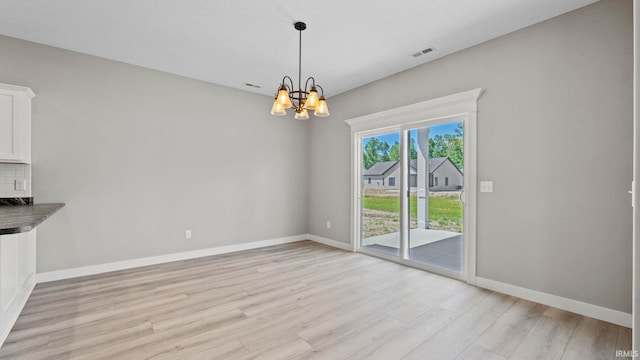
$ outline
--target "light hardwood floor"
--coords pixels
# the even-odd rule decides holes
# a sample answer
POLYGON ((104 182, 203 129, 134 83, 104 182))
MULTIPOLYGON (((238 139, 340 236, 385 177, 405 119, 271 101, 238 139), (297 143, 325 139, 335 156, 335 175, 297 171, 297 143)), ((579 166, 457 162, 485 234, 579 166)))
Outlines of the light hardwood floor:
POLYGON ((351 253, 306 241, 297 243, 41 284, 37 286, 0 352, 0 359, 385 359, 615 359, 615 349, 630 349, 631 329, 467 285, 461 282, 363 255, 351 253))

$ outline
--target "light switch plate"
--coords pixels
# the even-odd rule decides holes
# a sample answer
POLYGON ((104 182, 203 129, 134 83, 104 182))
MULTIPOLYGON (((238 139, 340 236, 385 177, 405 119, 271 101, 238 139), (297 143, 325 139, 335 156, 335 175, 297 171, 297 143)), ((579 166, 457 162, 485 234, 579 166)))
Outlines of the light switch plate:
POLYGON ((480 184, 480 192, 490 193, 493 192, 493 182, 491 181, 481 181, 480 184))
POLYGON ((25 191, 26 189, 26 180, 22 179, 23 180, 17 179, 15 181, 15 185, 14 187, 16 191, 25 191))

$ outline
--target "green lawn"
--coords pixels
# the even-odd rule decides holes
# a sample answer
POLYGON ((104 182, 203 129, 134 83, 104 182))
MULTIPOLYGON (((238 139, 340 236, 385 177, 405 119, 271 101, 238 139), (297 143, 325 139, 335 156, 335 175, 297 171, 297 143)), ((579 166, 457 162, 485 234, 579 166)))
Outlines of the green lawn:
MULTIPOLYGON (((445 226, 445 224, 457 225, 456 228, 462 226, 462 205, 456 195, 438 196, 429 197, 429 219, 445 226)), ((394 213, 399 213, 399 197, 373 196, 364 196, 363 208, 394 213)), ((412 219, 417 219, 417 198, 415 195, 410 197, 410 215, 412 219)))
MULTIPOLYGON (((399 210, 399 197, 375 196, 368 196, 364 195, 363 208, 369 209, 397 213, 399 210)), ((416 197, 412 196, 410 212, 412 217, 417 215, 417 209, 415 201, 416 197)))

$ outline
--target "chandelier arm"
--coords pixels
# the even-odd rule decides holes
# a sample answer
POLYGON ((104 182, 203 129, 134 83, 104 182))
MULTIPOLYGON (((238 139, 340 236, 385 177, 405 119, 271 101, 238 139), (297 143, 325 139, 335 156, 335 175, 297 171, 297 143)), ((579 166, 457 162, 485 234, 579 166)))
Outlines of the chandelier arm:
POLYGON ((296 90, 294 90, 290 92, 290 97, 294 106, 297 110, 301 110, 307 98, 308 93, 300 89, 296 90))
POLYGON ((288 92, 290 93, 292 92, 294 88, 293 81, 290 76, 284 76, 283 80, 282 81, 282 85, 286 86, 288 88, 288 92), (286 83, 287 78, 289 80, 289 84, 286 83), (290 87, 289 85, 290 83, 290 87))
POLYGON ((317 87, 320 88, 321 92, 321 97, 324 97, 324 91, 322 87, 323 86, 313 84, 317 87))
POLYGON ((308 84, 311 79, 312 84, 312 88, 316 86, 315 81, 316 80, 312 77, 308 77, 305 83, 305 87, 304 89, 307 94, 308 94, 309 90, 308 89, 308 84))
POLYGON ((294 90, 294 87, 292 78, 288 76, 284 76, 283 80, 282 85, 286 87, 290 99, 293 105, 295 105, 293 94, 294 90), (286 83, 286 80, 290 81, 289 82, 289 84, 286 83))

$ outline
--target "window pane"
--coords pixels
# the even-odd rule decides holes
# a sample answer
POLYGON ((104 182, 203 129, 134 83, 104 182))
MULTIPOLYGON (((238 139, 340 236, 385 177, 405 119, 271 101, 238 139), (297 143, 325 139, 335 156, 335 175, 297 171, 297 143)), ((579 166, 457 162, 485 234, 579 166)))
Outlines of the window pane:
POLYGON ((366 182, 362 180, 361 246, 368 249, 392 255, 399 255, 400 227, 400 205, 399 190, 395 179, 400 175, 399 150, 400 133, 393 133, 378 136, 363 138, 362 143, 362 162, 363 166, 362 171, 363 180, 368 178, 366 182))
POLYGON ((463 182, 463 123, 447 123, 445 124, 409 130, 409 140, 410 176, 416 175, 416 183, 411 188, 409 200, 410 218, 409 246, 408 250, 409 260, 462 273, 462 257, 463 245, 462 230, 463 206, 460 200, 463 182))

